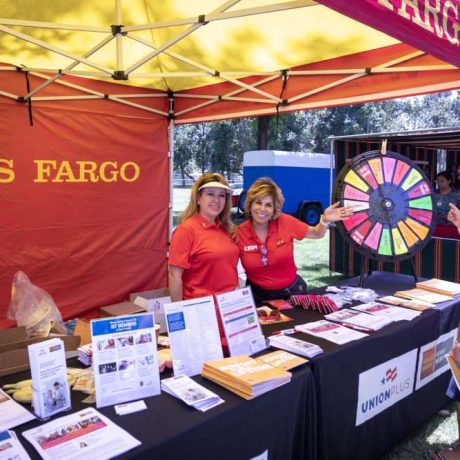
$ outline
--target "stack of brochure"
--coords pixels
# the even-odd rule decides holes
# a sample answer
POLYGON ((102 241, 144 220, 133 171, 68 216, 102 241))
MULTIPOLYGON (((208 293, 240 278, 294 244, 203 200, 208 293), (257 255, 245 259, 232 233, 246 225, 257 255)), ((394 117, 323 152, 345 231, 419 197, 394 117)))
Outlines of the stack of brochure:
POLYGON ((319 346, 315 344, 294 338, 287 335, 280 334, 269 337, 270 346, 295 353, 299 355, 304 356, 311 358, 319 354, 323 353, 323 349, 319 346))
POLYGON ((92 364, 92 345, 91 343, 78 347, 78 360, 87 366, 91 366, 92 364))
POLYGON ((390 322, 405 320, 410 321, 422 313, 419 311, 414 311, 396 306, 392 306, 376 302, 371 302, 351 307, 355 310, 365 313, 367 313, 381 319, 386 318, 390 322))
POLYGON ((378 330, 391 323, 393 320, 383 316, 372 315, 349 309, 343 309, 324 316, 328 320, 340 323, 353 329, 360 330, 367 332, 370 332, 378 330))
POLYGON ((286 370, 290 370, 296 367, 308 362, 308 360, 301 358, 286 351, 278 350, 258 357, 258 359, 267 363, 273 366, 286 370))
POLYGON ((308 323, 301 325, 295 325, 295 330, 324 339, 340 345, 369 336, 368 334, 363 332, 357 331, 326 320, 322 320, 314 322, 308 323))
POLYGON ((212 392, 185 375, 180 375, 176 377, 172 377, 161 381, 161 389, 170 394, 180 399, 188 405, 204 412, 224 402, 218 395, 212 392))
POLYGON ((292 374, 284 370, 273 366, 258 359, 255 359, 245 355, 241 355, 219 360, 205 362, 202 371, 202 375, 227 389, 246 399, 251 399, 289 382, 292 374))
POLYGON ((29 456, 20 442, 17 437, 14 431, 9 430, 5 431, 0 431, 0 458, 7 460, 30 460, 29 456))
POLYGON ((460 284, 434 278, 432 279, 416 283, 416 287, 422 289, 444 295, 450 296, 454 296, 460 294, 460 284))
POLYGON ((418 301, 405 299, 399 297, 391 296, 385 296, 378 299, 376 299, 380 302, 388 303, 389 304, 411 309, 419 311, 423 311, 435 307, 435 305, 431 303, 426 302, 419 300, 418 301))
POLYGON ((395 292, 394 296, 405 298, 405 299, 421 301, 428 303, 435 304, 447 301, 452 300, 452 296, 438 293, 419 288, 413 288, 415 289, 404 290, 395 292))

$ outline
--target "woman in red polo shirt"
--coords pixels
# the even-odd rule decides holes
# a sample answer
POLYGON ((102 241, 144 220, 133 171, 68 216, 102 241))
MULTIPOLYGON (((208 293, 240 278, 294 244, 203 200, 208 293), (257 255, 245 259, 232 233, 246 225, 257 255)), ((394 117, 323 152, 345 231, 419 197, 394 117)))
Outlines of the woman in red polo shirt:
POLYGON ((238 285, 237 265, 240 251, 234 241, 234 226, 230 220, 232 203, 231 189, 223 177, 219 174, 207 173, 198 178, 193 185, 189 204, 180 217, 181 224, 174 231, 171 239, 170 248, 168 277, 169 281, 169 288, 172 301, 176 301, 210 295, 235 289, 238 285))
POLYGON ((260 178, 253 183, 246 194, 245 211, 249 219, 237 227, 237 243, 239 247, 241 260, 247 276, 248 283, 251 287, 256 304, 264 300, 277 299, 286 299, 295 294, 306 294, 307 284, 297 273, 297 268, 294 261, 293 239, 300 240, 307 238, 316 239, 324 237, 328 225, 332 222, 345 219, 352 214, 352 209, 345 207, 339 208, 337 202, 325 210, 318 225, 313 227, 291 216, 281 212, 284 198, 280 189, 270 178, 260 178))

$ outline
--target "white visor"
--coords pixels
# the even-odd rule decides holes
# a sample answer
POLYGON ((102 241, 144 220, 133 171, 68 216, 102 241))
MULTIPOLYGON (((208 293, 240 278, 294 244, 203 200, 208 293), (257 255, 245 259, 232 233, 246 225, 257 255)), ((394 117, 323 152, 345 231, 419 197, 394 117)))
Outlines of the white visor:
POLYGON ((198 190, 199 191, 205 188, 212 188, 210 187, 220 188, 224 189, 229 192, 233 190, 229 187, 217 181, 212 181, 201 186, 198 190))

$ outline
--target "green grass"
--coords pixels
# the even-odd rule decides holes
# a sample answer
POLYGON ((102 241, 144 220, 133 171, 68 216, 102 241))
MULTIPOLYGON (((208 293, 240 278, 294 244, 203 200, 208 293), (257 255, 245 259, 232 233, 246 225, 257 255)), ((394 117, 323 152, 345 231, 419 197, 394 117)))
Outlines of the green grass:
POLYGON ((326 285, 338 283, 346 277, 341 274, 329 271, 329 234, 327 233, 323 238, 318 240, 306 239, 302 241, 296 241, 294 244, 294 251, 295 261, 298 268, 298 274, 307 281, 309 289, 319 288, 326 285))

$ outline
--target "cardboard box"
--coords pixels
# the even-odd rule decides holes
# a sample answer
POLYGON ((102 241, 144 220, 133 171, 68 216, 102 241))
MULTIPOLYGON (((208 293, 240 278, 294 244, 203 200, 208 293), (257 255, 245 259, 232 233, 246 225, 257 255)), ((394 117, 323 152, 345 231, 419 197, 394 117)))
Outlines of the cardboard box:
POLYGON ((80 345, 85 345, 89 343, 91 343, 92 338, 91 335, 91 329, 89 321, 84 319, 77 319, 76 325, 75 328, 73 335, 75 336, 79 336, 81 338, 80 343, 80 345))
POLYGON ((70 357, 69 354, 74 355, 80 344, 80 337, 76 336, 60 335, 54 334, 48 337, 34 338, 28 338, 24 327, 17 327, 9 329, 0 330, 0 376, 8 375, 29 369, 29 363, 27 347, 31 344, 47 340, 53 337, 61 338, 64 342, 67 357, 70 357))
POLYGON ((100 317, 110 317, 126 315, 142 313, 145 313, 147 310, 144 308, 131 302, 126 301, 115 304, 103 307, 101 307, 99 311, 100 313, 100 317))
POLYGON ((167 288, 161 288, 155 290, 139 292, 130 294, 130 301, 154 313, 155 323, 160 325, 160 333, 163 333, 167 331, 164 311, 164 305, 171 302, 169 291, 167 288))

